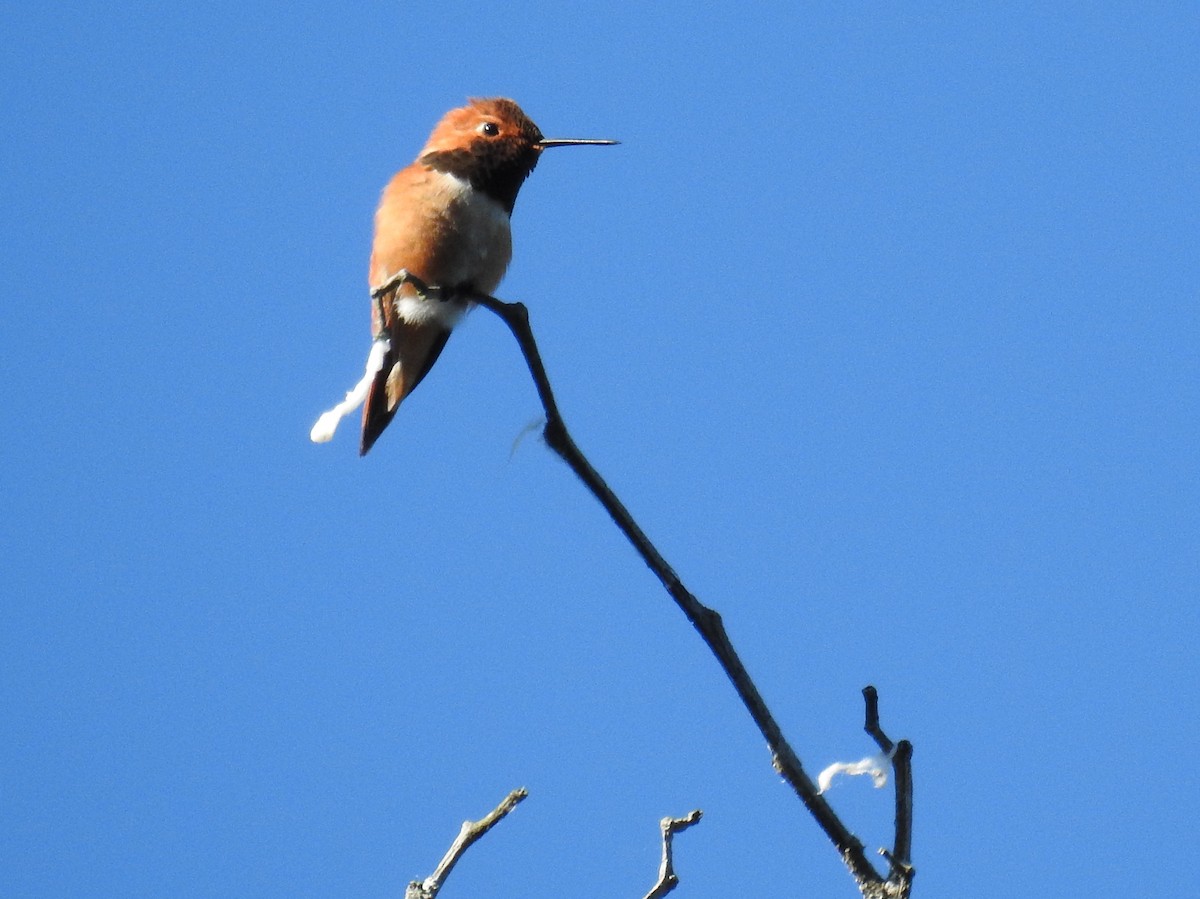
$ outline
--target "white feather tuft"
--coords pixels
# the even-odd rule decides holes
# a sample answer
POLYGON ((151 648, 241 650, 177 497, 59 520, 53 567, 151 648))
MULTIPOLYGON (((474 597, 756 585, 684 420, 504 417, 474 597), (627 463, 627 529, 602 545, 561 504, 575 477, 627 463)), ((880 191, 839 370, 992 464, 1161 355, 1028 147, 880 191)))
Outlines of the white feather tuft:
POLYGON ((871 774, 875 788, 882 788, 887 782, 891 759, 890 754, 883 753, 867 757, 855 762, 836 762, 823 769, 818 776, 818 792, 823 793, 828 790, 836 776, 840 774, 851 775, 871 774))
POLYGON ((364 375, 360 380, 346 395, 345 399, 331 410, 324 412, 310 430, 310 440, 315 443, 324 443, 330 441, 342 419, 361 405, 366 397, 372 381, 382 366, 390 344, 386 338, 378 338, 373 343, 369 352, 364 375))

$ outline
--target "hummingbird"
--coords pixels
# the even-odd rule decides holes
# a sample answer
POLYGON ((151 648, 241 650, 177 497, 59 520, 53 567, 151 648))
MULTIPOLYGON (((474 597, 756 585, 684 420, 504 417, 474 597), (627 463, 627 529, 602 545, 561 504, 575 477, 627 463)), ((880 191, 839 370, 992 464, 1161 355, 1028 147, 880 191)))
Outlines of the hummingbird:
POLYGON ((366 454, 395 415, 397 407, 431 370, 458 321, 469 308, 471 295, 493 293, 504 275, 512 254, 510 220, 518 192, 546 149, 563 146, 612 145, 618 141, 599 139, 548 139, 513 100, 501 98, 475 99, 445 114, 412 164, 399 171, 384 189, 375 217, 375 232, 369 267, 369 282, 373 295, 403 274, 414 280, 403 279, 372 305, 372 328, 376 344, 386 349, 368 390, 363 411, 360 455, 366 454))

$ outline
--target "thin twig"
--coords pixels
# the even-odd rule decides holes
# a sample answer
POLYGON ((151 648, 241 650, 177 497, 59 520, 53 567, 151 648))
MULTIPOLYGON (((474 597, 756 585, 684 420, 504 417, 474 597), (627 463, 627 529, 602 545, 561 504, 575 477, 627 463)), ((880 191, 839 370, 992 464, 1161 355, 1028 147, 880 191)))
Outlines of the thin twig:
POLYGON ((865 705, 865 717, 864 730, 872 737, 883 752, 890 755, 893 751, 894 744, 881 729, 878 708, 878 694, 875 686, 869 685, 862 689, 865 705))
POLYGON ((523 800, 529 795, 524 787, 513 791, 493 810, 483 818, 476 822, 468 821, 463 823, 459 834, 433 873, 423 881, 414 881, 409 884, 405 893, 405 899, 434 899, 458 861, 466 851, 523 800))
POLYGON ((561 457, 590 490, 645 561, 715 655, 769 746, 776 771, 788 782, 843 858, 861 892, 876 891, 887 884, 868 859, 862 843, 840 820, 803 769, 800 760, 786 739, 730 642, 719 614, 704 605, 690 592, 573 441, 560 414, 531 329, 527 309, 522 303, 508 303, 486 295, 473 295, 470 299, 501 317, 516 338, 536 386, 547 419, 543 434, 548 445, 561 457))
POLYGON ((662 842, 662 855, 657 883, 646 895, 643 899, 660 899, 672 891, 680 880, 674 873, 673 860, 673 836, 698 822, 702 816, 702 810, 696 809, 683 818, 674 818, 664 817, 660 822, 662 842))

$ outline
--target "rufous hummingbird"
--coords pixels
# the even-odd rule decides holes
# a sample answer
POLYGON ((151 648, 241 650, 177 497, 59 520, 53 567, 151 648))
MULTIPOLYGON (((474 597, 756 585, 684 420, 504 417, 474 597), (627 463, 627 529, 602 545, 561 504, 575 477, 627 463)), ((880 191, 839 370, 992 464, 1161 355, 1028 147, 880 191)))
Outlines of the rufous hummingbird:
POLYGON ((547 148, 578 145, 612 145, 618 141, 593 139, 547 139, 512 99, 471 99, 466 106, 451 110, 441 119, 415 161, 395 175, 384 190, 375 217, 375 232, 368 279, 373 293, 405 273, 416 281, 403 280, 373 303, 372 332, 383 354, 376 368, 363 409, 360 455, 365 455, 394 416, 399 404, 431 370, 454 326, 468 308, 470 295, 493 293, 511 260, 510 218, 519 189, 547 148), (438 288, 436 297, 426 286, 438 288))

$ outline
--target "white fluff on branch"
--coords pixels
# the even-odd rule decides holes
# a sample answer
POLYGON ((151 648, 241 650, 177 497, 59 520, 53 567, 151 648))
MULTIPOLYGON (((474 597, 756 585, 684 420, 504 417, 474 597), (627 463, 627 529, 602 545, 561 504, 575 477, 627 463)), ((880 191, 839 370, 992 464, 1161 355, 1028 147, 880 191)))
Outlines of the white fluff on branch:
POLYGON ((888 782, 888 773, 891 763, 891 755, 887 753, 882 753, 866 757, 856 762, 836 762, 823 769, 818 776, 818 792, 823 793, 828 790, 834 778, 839 774, 852 775, 871 774, 875 788, 882 788, 888 782))

